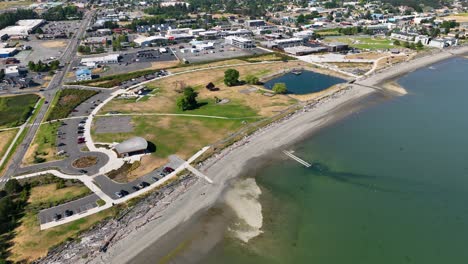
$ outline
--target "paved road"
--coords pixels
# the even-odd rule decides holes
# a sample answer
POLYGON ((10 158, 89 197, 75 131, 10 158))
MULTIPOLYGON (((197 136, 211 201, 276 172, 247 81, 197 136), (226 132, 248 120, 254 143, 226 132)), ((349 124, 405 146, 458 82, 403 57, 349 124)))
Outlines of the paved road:
POLYGON ((65 210, 71 210, 75 214, 79 214, 93 208, 98 207, 97 202, 100 198, 95 194, 92 194, 87 196, 80 199, 69 202, 61 205, 46 209, 40 211, 39 216, 40 224, 44 224, 53 221, 56 214, 60 214, 61 218, 65 218, 65 210))
MULTIPOLYGON (((52 101, 63 80, 64 77, 70 68, 69 62, 72 60, 76 53, 77 46, 93 16, 95 11, 92 11, 85 14, 83 21, 77 33, 72 38, 61 58, 60 61, 65 64, 65 68, 62 70, 57 72, 49 84, 49 85, 42 94, 46 101, 52 101)), ((22 143, 18 147, 12 157, 3 178, 10 178, 18 169, 24 156, 34 137, 39 127, 38 123, 39 123, 43 120, 48 109, 49 104, 45 104, 46 107, 42 107, 33 122, 35 124, 30 127, 22 143)), ((4 180, 0 185, 0 186, 4 184, 4 180)))

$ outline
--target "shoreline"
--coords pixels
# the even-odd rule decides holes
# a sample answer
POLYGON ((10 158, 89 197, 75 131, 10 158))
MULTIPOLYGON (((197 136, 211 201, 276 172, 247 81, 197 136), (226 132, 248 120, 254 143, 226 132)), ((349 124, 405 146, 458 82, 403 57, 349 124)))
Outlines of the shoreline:
POLYGON ((356 107, 363 107, 360 102, 372 95, 378 94, 375 89, 361 85, 376 86, 397 78, 410 72, 437 62, 468 52, 468 47, 459 48, 460 53, 455 55, 447 52, 440 52, 433 56, 426 56, 385 70, 357 81, 356 85, 350 84, 349 87, 334 93, 330 96, 299 111, 283 119, 268 125, 220 152, 207 160, 200 166, 200 170, 213 179, 215 183, 211 185, 203 181, 196 182, 165 209, 162 216, 131 232, 126 238, 112 243, 106 253, 101 253, 97 258, 90 260, 82 259, 79 263, 132 263, 135 257, 155 243, 170 244, 177 240, 173 233, 182 226, 187 225, 199 217, 210 208, 216 204, 229 185, 230 181, 254 167, 260 167, 267 162, 261 158, 272 155, 281 148, 293 145, 324 127, 350 115, 356 107))

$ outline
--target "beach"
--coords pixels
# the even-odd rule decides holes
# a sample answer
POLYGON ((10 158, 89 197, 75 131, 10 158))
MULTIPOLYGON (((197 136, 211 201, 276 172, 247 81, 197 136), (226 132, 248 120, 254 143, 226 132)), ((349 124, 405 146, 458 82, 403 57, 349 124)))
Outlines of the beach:
MULTIPOLYGON (((140 263, 137 256, 157 241, 161 245, 177 245, 178 241, 183 240, 184 232, 191 223, 204 212, 216 204, 229 185, 230 181, 243 174, 249 169, 262 166, 262 157, 276 153, 281 156, 281 151, 290 145, 300 141, 321 128, 349 115, 366 105, 362 103, 368 96, 378 93, 378 89, 373 88, 407 73, 445 59, 468 52, 468 46, 453 50, 440 52, 397 65, 360 80, 339 91, 335 91, 327 97, 309 105, 290 116, 261 129, 250 136, 241 140, 200 164, 199 169, 213 180, 213 185, 199 179, 168 206, 164 210, 160 216, 138 229, 134 230, 123 239, 113 241, 106 253, 102 253, 96 258, 90 261, 82 260, 87 263, 140 263)), ((253 219, 250 220, 255 225, 261 225, 253 219)))

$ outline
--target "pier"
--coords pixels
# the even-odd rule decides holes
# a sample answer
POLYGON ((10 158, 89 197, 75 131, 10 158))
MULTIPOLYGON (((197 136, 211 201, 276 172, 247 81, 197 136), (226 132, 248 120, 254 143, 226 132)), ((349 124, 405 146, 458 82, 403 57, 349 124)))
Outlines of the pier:
POLYGON ((290 151, 283 150, 283 153, 289 157, 303 165, 307 168, 311 167, 312 165, 309 163, 303 160, 296 156, 290 151))

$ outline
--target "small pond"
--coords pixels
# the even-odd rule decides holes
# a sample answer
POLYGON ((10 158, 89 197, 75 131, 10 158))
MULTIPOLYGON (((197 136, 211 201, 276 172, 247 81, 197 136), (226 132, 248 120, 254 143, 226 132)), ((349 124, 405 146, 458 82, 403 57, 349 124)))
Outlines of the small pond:
POLYGON ((346 80, 336 77, 313 72, 311 71, 302 71, 302 73, 297 75, 298 74, 288 73, 280 76, 266 82, 264 85, 267 89, 272 89, 275 83, 285 83, 290 94, 307 94, 321 91, 326 89, 336 84, 342 83, 346 82, 346 80))

